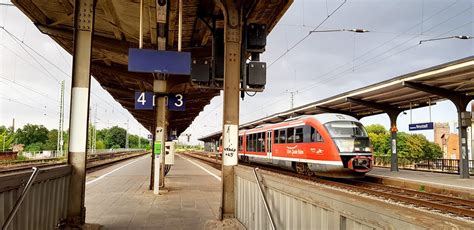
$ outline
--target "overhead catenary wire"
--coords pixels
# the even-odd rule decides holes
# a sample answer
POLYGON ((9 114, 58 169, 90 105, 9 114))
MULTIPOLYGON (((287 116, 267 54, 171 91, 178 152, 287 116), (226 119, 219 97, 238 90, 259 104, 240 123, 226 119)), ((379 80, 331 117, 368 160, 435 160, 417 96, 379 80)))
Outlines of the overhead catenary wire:
POLYGON ((48 99, 54 102, 59 102, 59 100, 57 100, 44 93, 38 91, 25 85, 20 83, 17 81, 13 81, 7 78, 0 75, 0 78, 5 80, 9 82, 10 83, 17 85, 23 88, 35 93, 48 99))
MULTIPOLYGON (((402 36, 407 35, 412 35, 415 37, 420 34, 409 34, 408 31, 412 30, 417 27, 424 22, 431 20, 436 16, 446 11, 451 8, 459 2, 459 0, 455 0, 457 1, 451 3, 445 7, 435 12, 420 22, 417 23, 400 33, 396 33, 396 35, 389 40, 382 43, 376 47, 356 57, 352 60, 329 71, 322 75, 323 76, 328 75, 333 72, 339 70, 340 68, 353 63, 381 48, 391 42, 397 39, 402 36)), ((272 100, 269 100, 268 103, 263 103, 264 106, 258 109, 251 112, 253 114, 267 108, 272 105, 279 101, 272 102, 272 100)), ((373 30, 369 30, 373 33, 380 33, 395 34, 395 32, 383 31, 373 30)), ((277 61, 282 57, 288 53, 288 51, 286 51, 270 64, 269 66, 273 64, 277 61)), ((351 64, 351 71, 355 70, 355 66, 351 64)), ((306 87, 303 87, 298 90, 304 91, 306 87)), ((407 49, 402 50, 402 52, 414 47, 412 46, 407 49)), ((289 26, 300 26, 298 25, 286 25, 289 26)), ((251 114, 245 114, 244 117, 245 117, 251 114)), ((308 27, 308 25, 303 25, 303 27, 308 27)), ((294 44, 297 46, 301 42, 294 44)), ((288 50, 294 49, 293 47, 288 50)), ((284 26, 287 24, 283 24, 284 26)), ((312 30, 318 30, 317 29, 312 30)), ((305 39, 307 38, 302 38, 305 39)))
MULTIPOLYGON (((41 58, 58 70, 63 74, 71 79, 71 75, 66 72, 61 68, 47 58, 43 55, 27 44, 15 35, 8 30, 3 26, 0 26, 0 29, 4 30, 8 35, 12 37, 12 39, 20 45, 28 54, 34 58, 22 45, 23 45, 32 51, 41 58)), ((104 102, 104 104, 110 107, 111 108, 115 108, 109 104, 111 103, 97 94, 93 91, 91 91, 92 94, 99 99, 104 102)), ((45 67, 35 59, 36 62, 42 66, 45 71, 51 75, 51 73, 45 69, 45 67)), ((119 113, 127 118, 128 118, 128 116, 122 112, 118 110, 119 113)), ((58 83, 59 83, 59 79, 55 78, 58 83)))
MULTIPOLYGON (((396 39, 401 36, 406 34, 406 32, 411 30, 417 27, 422 22, 419 22, 403 32, 386 42, 385 42, 363 54, 344 64, 336 67, 318 77, 319 80, 312 84, 296 89, 302 92, 311 89, 324 82, 329 79, 327 82, 335 80, 341 77, 346 73, 353 72, 358 69, 369 66, 396 55, 409 50, 418 46, 418 44, 414 44, 389 56, 373 62, 368 62, 387 54, 388 51, 391 51, 413 40, 419 36, 419 34, 413 34, 413 36, 396 46, 391 48, 392 49, 382 51, 382 52, 374 57, 368 59, 357 65, 352 65, 346 69, 343 70, 343 72, 337 72, 339 70, 343 67, 350 64, 355 63, 355 61, 379 49, 388 43, 396 39), (336 72, 335 75, 330 73, 336 72)), ((472 7, 465 9, 451 17, 431 27, 427 30, 425 30, 425 33, 428 32, 442 24, 470 10, 472 7)), ((447 10, 455 5, 458 1, 455 2, 425 18, 425 22, 433 18, 437 15, 447 10)), ((255 113, 269 107, 279 101, 275 100, 272 104, 271 101, 263 104, 265 105, 251 113, 255 113)), ((473 22, 469 22, 459 27, 465 26, 473 22)), ((451 31, 454 31, 454 29, 445 33, 445 34, 451 31)), ((442 35, 436 35, 439 36, 444 36, 442 35)))
MULTIPOLYGON (((311 35, 310 31, 308 34, 299 40, 288 49, 284 52, 268 65, 267 69, 271 68, 270 67, 284 56, 290 52, 296 47, 309 37, 311 35)), ((311 31, 314 31, 316 30, 321 26, 335 13, 348 1, 346 0, 345 0, 334 10, 323 20, 311 31)))

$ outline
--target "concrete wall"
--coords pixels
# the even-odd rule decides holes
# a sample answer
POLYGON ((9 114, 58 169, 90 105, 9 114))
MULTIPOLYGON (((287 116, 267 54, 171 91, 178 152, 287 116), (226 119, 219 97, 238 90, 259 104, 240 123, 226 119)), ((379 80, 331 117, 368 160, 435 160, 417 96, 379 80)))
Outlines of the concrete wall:
MULTIPOLYGON (((449 218, 443 216, 385 202, 385 201, 350 193, 311 182, 264 171, 260 171, 259 175, 262 181, 267 198, 277 229, 389 229, 417 229, 430 228, 451 229, 456 227, 465 228, 473 227, 470 223, 449 218)), ((247 229, 271 229, 268 217, 259 194, 257 185, 251 168, 244 166, 236 166, 235 171, 236 217, 247 229)))

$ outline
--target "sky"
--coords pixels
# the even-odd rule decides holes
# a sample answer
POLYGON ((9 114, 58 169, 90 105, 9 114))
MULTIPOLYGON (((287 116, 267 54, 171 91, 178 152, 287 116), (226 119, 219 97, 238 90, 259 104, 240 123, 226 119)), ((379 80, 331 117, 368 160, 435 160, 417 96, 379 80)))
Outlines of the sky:
MULTIPOLYGON (((418 44, 420 40, 457 35, 474 36, 474 0, 406 0, 390 1, 360 0, 348 1, 336 10, 343 0, 296 0, 267 37, 266 51, 260 58, 268 64, 266 90, 252 97, 247 96, 240 103, 240 123, 245 123, 291 108, 291 94, 295 107, 405 74, 465 57, 474 55, 474 39, 467 40, 449 39, 418 44), (313 33, 293 48, 292 47, 320 23, 318 30, 362 28, 371 32, 361 34, 347 32, 313 33)), ((0 29, 0 125, 10 126, 14 117, 17 128, 29 123, 42 124, 50 129, 58 127, 60 86, 59 81, 65 80, 66 128, 68 121, 70 89, 71 56, 47 36, 40 33, 26 16, 14 7, 0 6, 0 25, 24 43, 16 42, 4 30, 0 29), (46 58, 37 55, 24 45, 29 46, 46 58)), ((147 131, 93 79, 91 96, 92 114, 99 129, 116 125, 127 128, 127 119, 130 133, 145 135, 147 131)), ((191 135, 191 143, 197 143, 197 138, 219 130, 222 126, 222 96, 213 98, 185 132, 191 135)), ((426 122, 450 122, 453 131, 457 118, 455 106, 448 101, 433 106, 431 119, 427 108, 418 109, 398 117, 398 130, 407 132, 411 116, 413 123, 426 122)), ((380 124, 389 127, 388 115, 377 115, 361 119, 363 125, 380 124)), ((428 139, 433 140, 433 131, 421 131, 428 139)))

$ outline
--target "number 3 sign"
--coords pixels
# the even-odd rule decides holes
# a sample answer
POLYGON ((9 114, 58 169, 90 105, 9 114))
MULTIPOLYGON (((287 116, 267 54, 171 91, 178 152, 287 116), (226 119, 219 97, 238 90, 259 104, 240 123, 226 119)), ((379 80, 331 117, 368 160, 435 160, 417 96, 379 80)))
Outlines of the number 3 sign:
POLYGON ((170 95, 168 98, 168 109, 171 111, 185 111, 185 100, 182 94, 177 94, 173 95, 170 95))

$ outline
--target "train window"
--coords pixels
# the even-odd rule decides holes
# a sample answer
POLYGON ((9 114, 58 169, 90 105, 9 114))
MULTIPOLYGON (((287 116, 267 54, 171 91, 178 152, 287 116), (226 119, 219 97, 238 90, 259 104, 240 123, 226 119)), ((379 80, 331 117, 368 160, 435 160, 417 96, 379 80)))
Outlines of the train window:
POLYGON ((319 142, 323 142, 323 139, 319 132, 313 127, 309 126, 310 125, 305 125, 303 128, 303 141, 304 143, 319 142))
POLYGON ((255 152, 258 152, 258 138, 256 133, 254 134, 253 135, 254 149, 255 152))
POLYGON ((246 151, 250 151, 250 135, 247 134, 246 137, 246 151))
POLYGON ((261 152, 261 143, 260 141, 261 137, 261 133, 254 134, 256 135, 256 152, 261 152))
POLYGON ((287 143, 294 143, 294 128, 288 128, 287 131, 287 143))
POLYGON ((243 151, 243 136, 239 136, 239 151, 243 151))
POLYGON ((261 132, 263 133, 259 133, 258 136, 258 143, 259 149, 258 147, 258 152, 264 152, 264 141, 265 133, 261 132))
POLYGON ((274 143, 277 144, 279 143, 279 134, 278 130, 274 130, 274 143))
POLYGON ((299 127, 295 128, 295 141, 293 142, 298 143, 302 143, 303 141, 303 127, 299 127))
POLYGON ((250 134, 250 141, 249 139, 250 143, 250 151, 253 152, 255 147, 254 143, 253 139, 254 141, 254 134, 250 134))
POLYGON ((286 143, 286 130, 284 129, 280 130, 279 131, 279 143, 286 143))
POLYGON ((322 136, 319 133, 319 132, 312 127, 311 128, 311 142, 323 142, 322 136))

